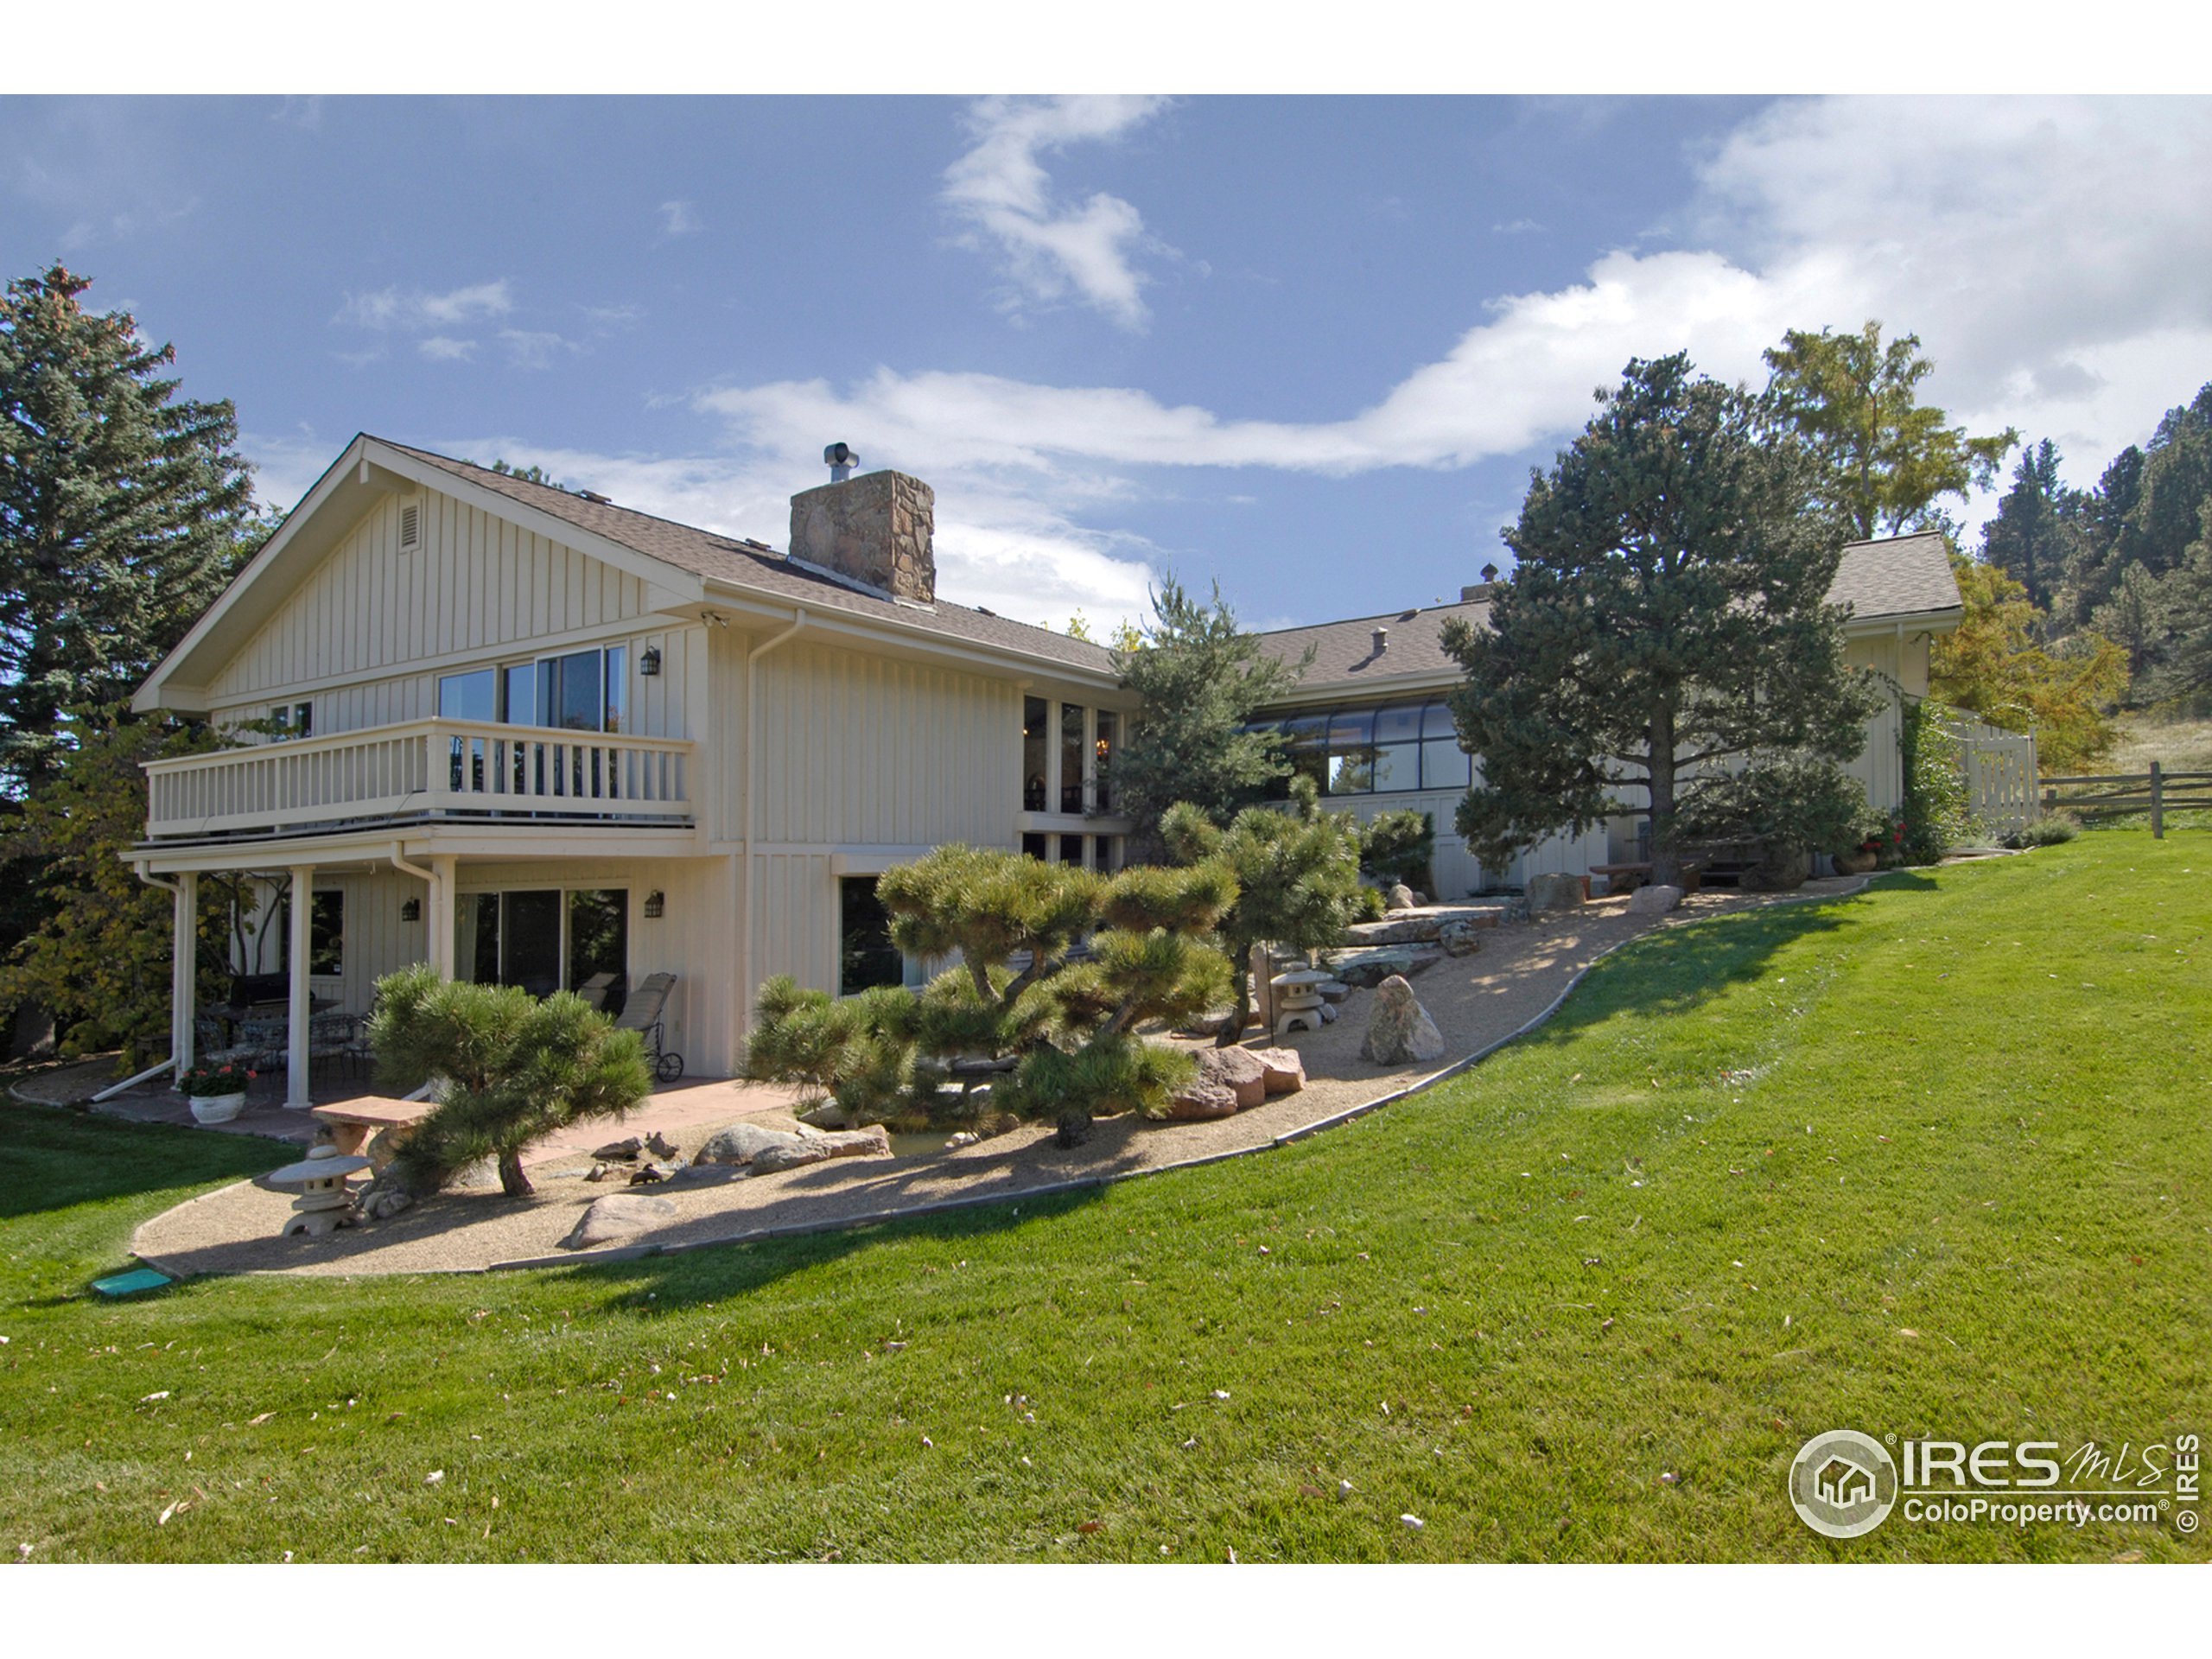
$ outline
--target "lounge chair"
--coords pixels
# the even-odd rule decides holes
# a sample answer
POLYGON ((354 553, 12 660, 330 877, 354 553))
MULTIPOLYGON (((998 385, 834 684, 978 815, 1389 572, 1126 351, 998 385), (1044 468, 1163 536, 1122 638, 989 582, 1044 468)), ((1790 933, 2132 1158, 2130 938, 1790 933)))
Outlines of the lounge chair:
POLYGON ((685 1063, 680 1054, 666 1049, 664 1043, 664 1014, 666 1001, 677 976, 660 972, 645 977, 630 994, 615 1023, 617 1029, 636 1031, 641 1035, 657 1080, 671 1084, 682 1077, 685 1063))

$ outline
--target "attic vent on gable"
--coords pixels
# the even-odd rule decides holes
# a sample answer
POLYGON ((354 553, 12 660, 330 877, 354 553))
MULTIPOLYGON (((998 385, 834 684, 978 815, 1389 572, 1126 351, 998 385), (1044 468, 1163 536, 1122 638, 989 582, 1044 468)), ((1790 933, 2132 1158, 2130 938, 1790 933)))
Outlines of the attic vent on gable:
POLYGON ((417 504, 403 505, 400 510, 399 548, 403 551, 412 551, 421 544, 421 506, 417 504))

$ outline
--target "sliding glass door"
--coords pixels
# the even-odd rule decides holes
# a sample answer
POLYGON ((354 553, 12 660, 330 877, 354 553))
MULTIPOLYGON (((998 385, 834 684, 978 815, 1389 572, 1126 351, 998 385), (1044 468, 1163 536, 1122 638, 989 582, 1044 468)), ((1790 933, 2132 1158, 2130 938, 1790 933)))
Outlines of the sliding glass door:
POLYGON ((627 889, 568 889, 553 888, 461 894, 458 901, 459 967, 475 982, 518 986, 539 997, 562 988, 575 989, 597 975, 627 976, 627 889))

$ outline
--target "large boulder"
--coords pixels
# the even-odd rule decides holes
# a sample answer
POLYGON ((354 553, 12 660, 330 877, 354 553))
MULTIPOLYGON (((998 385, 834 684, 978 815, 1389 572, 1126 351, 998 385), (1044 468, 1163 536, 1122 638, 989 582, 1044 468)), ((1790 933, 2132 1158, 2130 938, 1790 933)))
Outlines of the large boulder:
POLYGON ((829 1132, 792 1138, 787 1145, 769 1147, 755 1154, 749 1166, 752 1174, 770 1173, 842 1157, 888 1157, 891 1154, 887 1130, 880 1124, 854 1130, 829 1132))
POLYGON ((799 1116, 798 1122, 804 1126, 830 1131, 842 1130, 850 1127, 850 1121, 843 1107, 833 1100, 823 1102, 799 1116))
POLYGON ((1197 1054, 1199 1080, 1228 1088, 1235 1095, 1239 1109, 1260 1104, 1266 1096, 1266 1066, 1254 1052, 1239 1047, 1205 1049, 1197 1054))
POLYGON ((1306 1083, 1306 1073, 1302 1058, 1296 1050, 1286 1047, 1273 1047, 1249 1051, 1262 1065, 1265 1094, 1270 1096, 1301 1091, 1306 1083))
POLYGON ((1236 1092, 1223 1085, 1199 1080, 1178 1090, 1170 1098, 1164 1115, 1168 1122, 1206 1121, 1230 1116, 1239 1109, 1236 1092))
POLYGON ((1385 894, 1385 911, 1395 912, 1414 908, 1416 902, 1415 896, 1410 888, 1402 882, 1390 887, 1385 894))
POLYGON ((678 1209, 673 1200, 654 1195, 618 1192, 595 1199, 586 1210, 569 1235, 560 1242, 565 1249, 586 1249, 618 1242, 675 1220, 678 1209))
POLYGON ((1639 915, 1662 914, 1674 910, 1681 903, 1683 888, 1671 884, 1653 884, 1637 888, 1629 898, 1628 913, 1639 915))
POLYGON ((1400 1065, 1437 1059, 1445 1052, 1445 1039, 1429 1015, 1417 1000, 1408 980, 1394 975, 1378 987, 1376 1003, 1362 1049, 1363 1058, 1382 1065, 1400 1065))
POLYGON ((767 1128, 758 1124, 741 1122, 729 1125, 713 1135, 700 1149, 694 1162, 701 1164, 742 1165, 752 1162, 759 1154, 776 1147, 797 1143, 802 1137, 794 1132, 767 1128))
POLYGON ((1527 899, 1532 914, 1577 907, 1584 903, 1586 892, 1582 876, 1560 874, 1549 874, 1532 876, 1527 885, 1527 899))

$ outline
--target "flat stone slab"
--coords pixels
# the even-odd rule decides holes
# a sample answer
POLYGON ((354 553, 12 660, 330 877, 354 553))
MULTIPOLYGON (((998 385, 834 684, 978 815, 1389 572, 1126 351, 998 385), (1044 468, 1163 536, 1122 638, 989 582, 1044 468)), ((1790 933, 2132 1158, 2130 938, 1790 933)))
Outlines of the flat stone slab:
POLYGON ((1370 988, 1393 975, 1410 977, 1418 975, 1444 958, 1442 951, 1434 948, 1390 947, 1331 953, 1330 968, 1339 983, 1370 988))
POLYGON ((1348 925, 1343 936, 1349 947, 1436 942, 1445 926, 1456 922, 1479 928, 1497 927, 1505 917, 1508 907, 1501 904, 1427 906, 1395 912, 1381 921, 1348 925))

